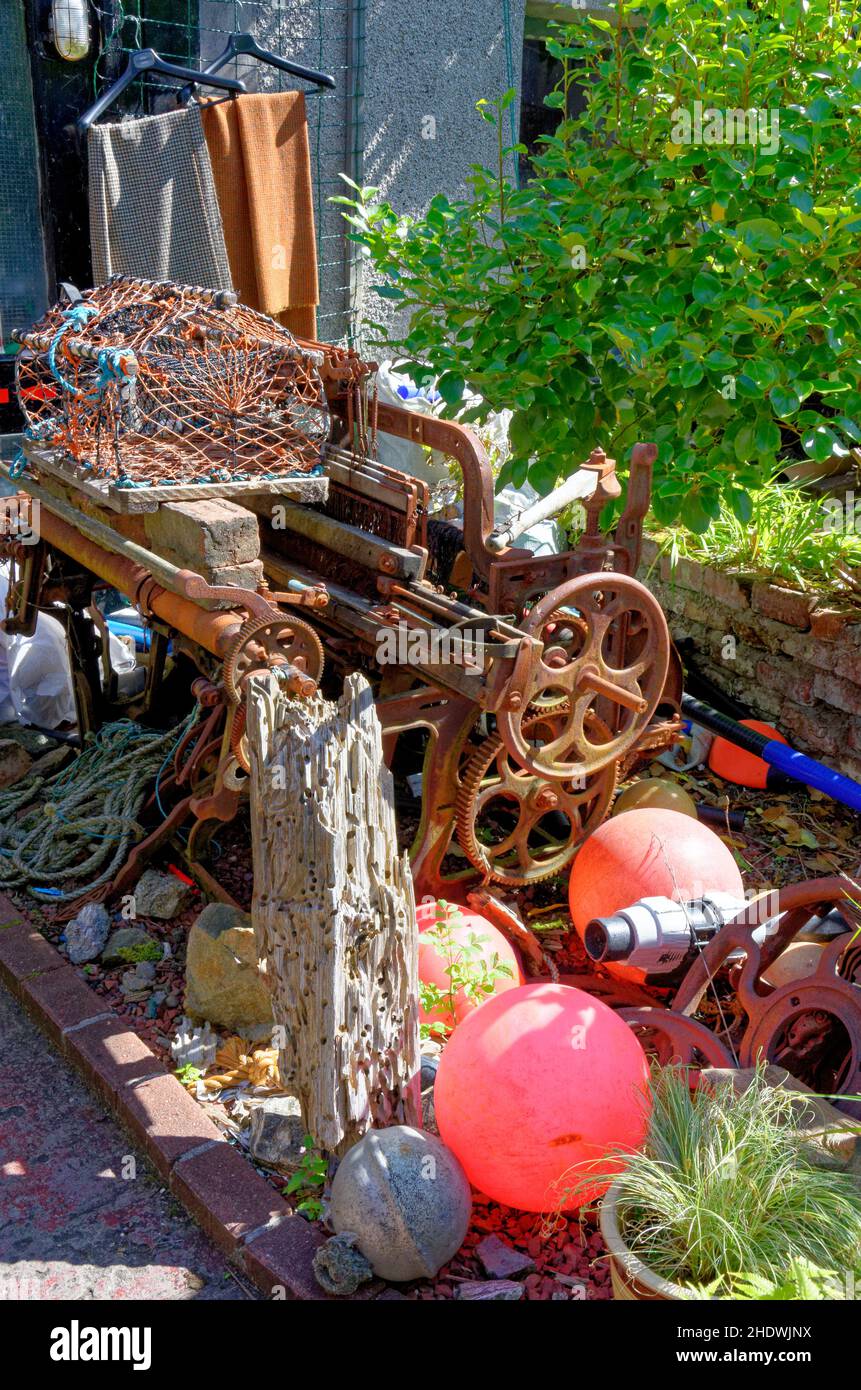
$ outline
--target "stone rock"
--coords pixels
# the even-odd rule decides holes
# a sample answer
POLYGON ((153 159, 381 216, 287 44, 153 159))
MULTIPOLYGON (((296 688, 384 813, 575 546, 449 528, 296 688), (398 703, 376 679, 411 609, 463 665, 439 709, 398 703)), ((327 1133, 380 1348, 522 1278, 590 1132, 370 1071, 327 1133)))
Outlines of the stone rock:
POLYGON ((126 999, 133 1000, 138 1000, 148 997, 155 978, 156 968, 154 962, 140 961, 133 968, 123 973, 120 984, 121 991, 126 999))
POLYGON ((518 1301, 524 1297, 524 1285, 510 1280, 497 1279, 486 1282, 465 1280, 459 1283, 456 1290, 456 1298, 460 1300, 479 1301, 518 1301))
POLYGON ((326 1239, 314 1254, 312 1265, 318 1283, 329 1295, 348 1296, 354 1293, 361 1284, 373 1278, 373 1271, 370 1264, 355 1246, 354 1238, 348 1232, 326 1239))
POLYGON ((459 1250, 468 1229, 472 1208, 470 1186, 459 1162, 437 1137, 403 1125, 368 1132, 342 1159, 332 1183, 329 1222, 336 1234, 349 1232, 379 1278, 397 1282, 432 1277, 459 1250))
POLYGON ((73 756, 74 750, 70 745, 62 744, 47 751, 34 762, 30 770, 31 774, 46 777, 51 776, 62 768, 73 756))
POLYGON ((422 1055, 421 1060, 421 1066, 420 1079, 421 1089, 423 1093, 428 1089, 432 1089, 435 1083, 439 1062, 439 1056, 422 1055))
POLYGON ((104 949, 110 929, 111 921, 109 914, 101 903, 87 903, 67 926, 65 931, 66 945, 69 959, 73 965, 81 965, 96 959, 104 949))
POLYGON ((475 1252, 489 1278, 496 1280, 504 1280, 535 1271, 536 1266, 533 1259, 526 1253, 518 1250, 501 1240, 498 1236, 492 1234, 485 1237, 477 1244, 475 1252))
POLYGON ((125 927, 112 932, 102 952, 102 963, 107 966, 129 963, 118 952, 149 944, 157 945, 153 938, 143 929, 135 927, 125 927))
POLYGON ((259 972, 256 941, 249 914, 227 904, 216 902, 205 907, 190 929, 187 946, 185 1012, 193 1018, 205 1020, 250 1039, 253 1029, 272 1030, 271 999, 264 979, 259 972))
POLYGON ((293 1096, 269 1097, 252 1110, 250 1119, 249 1154, 258 1163, 289 1175, 297 1170, 301 1162, 305 1129, 298 1100, 293 1096))
POLYGON ((16 741, 3 739, 0 743, 0 788, 4 788, 25 777, 32 767, 32 759, 28 752, 16 741))
POLYGON ((190 886, 184 883, 173 874, 166 874, 153 869, 147 869, 140 878, 134 890, 135 911, 138 916, 154 918, 160 920, 169 920, 175 917, 181 909, 190 892, 190 886))

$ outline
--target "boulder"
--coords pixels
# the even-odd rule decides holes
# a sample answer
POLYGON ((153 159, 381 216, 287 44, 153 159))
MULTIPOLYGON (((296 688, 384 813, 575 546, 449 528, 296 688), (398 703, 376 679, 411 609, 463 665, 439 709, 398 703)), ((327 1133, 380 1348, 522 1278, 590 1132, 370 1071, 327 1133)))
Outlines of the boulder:
POLYGON ((476 1246, 475 1252, 489 1278, 495 1280, 507 1280, 533 1272, 536 1268, 534 1260, 526 1253, 518 1250, 503 1241, 497 1235, 491 1234, 484 1237, 476 1246))
POLYGON ((101 959, 103 964, 108 967, 121 964, 130 964, 128 959, 119 953, 147 945, 159 946, 157 942, 143 929, 135 927, 124 927, 112 932, 103 950, 101 959))
POLYGON ((137 916, 153 918, 160 920, 170 920, 176 916, 182 908, 191 891, 190 886, 172 874, 168 874, 152 869, 147 869, 142 875, 134 890, 135 912, 137 916))
POLYGON ((4 788, 25 777, 31 769, 33 760, 30 755, 17 741, 10 739, 1 739, 0 744, 0 788, 4 788))
POLYGON ((460 1247, 467 1232, 471 1214, 471 1193, 467 1177, 457 1159, 437 1137, 403 1125, 368 1132, 342 1159, 332 1183, 329 1222, 336 1234, 349 1233, 378 1276, 394 1282, 433 1277, 460 1247))
POLYGON ((253 1159, 264 1166, 291 1175, 300 1167, 305 1129, 298 1099, 288 1096, 268 1097, 252 1110, 250 1119, 249 1152, 253 1159))
POLYGON ((187 946, 185 1011, 192 1018, 209 1022, 248 1038, 272 1028, 272 1009, 270 996, 264 979, 259 972, 255 934, 248 914, 230 905, 217 902, 205 906, 190 929, 187 946))
POLYGON ((69 959, 73 965, 81 965, 97 959, 105 947, 111 924, 110 915, 101 903, 87 903, 67 926, 65 932, 66 947, 69 959))

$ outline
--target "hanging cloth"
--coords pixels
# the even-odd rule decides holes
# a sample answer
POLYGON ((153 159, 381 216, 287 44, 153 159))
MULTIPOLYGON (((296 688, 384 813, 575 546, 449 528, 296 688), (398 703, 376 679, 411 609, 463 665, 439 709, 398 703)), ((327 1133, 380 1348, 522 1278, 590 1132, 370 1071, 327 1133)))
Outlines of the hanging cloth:
POLYGON ((297 92, 242 95, 230 101, 208 103, 202 108, 204 133, 209 150, 234 285, 242 302, 276 319, 300 337, 316 339, 316 308, 319 298, 310 155, 304 93, 297 92))
POLYGON ((116 273, 125 273, 156 281, 169 280, 210 289, 233 289, 219 207, 199 107, 194 105, 184 109, 114 124, 91 125, 88 134, 90 224, 94 282, 99 285, 116 273))

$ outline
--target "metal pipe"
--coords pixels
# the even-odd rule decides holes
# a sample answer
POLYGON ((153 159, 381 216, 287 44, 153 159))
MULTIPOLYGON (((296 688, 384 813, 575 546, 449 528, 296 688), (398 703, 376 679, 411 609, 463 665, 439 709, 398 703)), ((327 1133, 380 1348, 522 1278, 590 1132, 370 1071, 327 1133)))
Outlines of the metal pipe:
POLYGON ((540 498, 514 515, 501 527, 496 529, 488 536, 487 545, 492 551, 501 552, 532 527, 557 514, 572 502, 591 496, 596 489, 599 479, 596 470, 579 469, 546 497, 540 498))
POLYGON ((82 565, 136 603, 145 603, 152 613, 218 658, 222 659, 243 620, 237 613, 226 611, 208 612, 184 597, 159 588, 150 569, 137 561, 136 555, 150 555, 143 548, 124 541, 122 546, 135 554, 117 554, 99 544, 75 524, 71 524, 58 512, 61 507, 71 513, 75 521, 87 521, 87 527, 105 531, 116 545, 117 539, 115 533, 61 503, 28 481, 28 489, 44 503, 40 517, 41 538, 82 565), (142 596, 147 584, 151 590, 142 596))

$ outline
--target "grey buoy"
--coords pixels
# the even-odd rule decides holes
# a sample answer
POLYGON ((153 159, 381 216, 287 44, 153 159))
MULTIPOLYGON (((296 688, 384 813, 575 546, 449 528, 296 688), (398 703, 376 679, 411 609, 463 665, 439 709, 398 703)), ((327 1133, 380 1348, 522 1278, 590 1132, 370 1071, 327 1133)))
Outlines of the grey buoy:
POLYGON ((472 1208, 470 1185, 458 1160, 436 1136, 405 1126, 396 1126, 371 1131, 344 1156, 332 1182, 329 1221, 335 1233, 350 1233, 377 1276, 395 1282, 432 1277, 459 1250, 468 1229, 472 1208))

